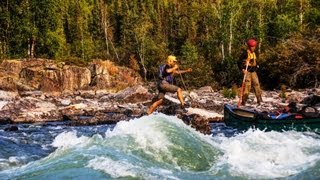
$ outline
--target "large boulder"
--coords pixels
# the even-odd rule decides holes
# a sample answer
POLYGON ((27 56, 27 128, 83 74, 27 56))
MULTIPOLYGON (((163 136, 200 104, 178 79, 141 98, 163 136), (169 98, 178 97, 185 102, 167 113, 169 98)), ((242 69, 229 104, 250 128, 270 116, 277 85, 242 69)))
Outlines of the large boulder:
POLYGON ((32 66, 30 67, 26 67, 22 69, 19 75, 20 77, 19 81, 20 85, 19 86, 19 90, 23 91, 28 90, 26 91, 39 90, 40 88, 40 83, 42 79, 44 66, 32 66))
POLYGON ((142 80, 141 76, 135 71, 132 69, 125 67, 119 67, 119 70, 118 75, 114 82, 116 82, 120 84, 124 84, 125 87, 132 86, 137 84, 141 84, 142 80))
POLYGON ((7 77, 0 77, 0 88, 1 90, 10 91, 16 91, 18 90, 17 81, 14 77, 10 76, 5 76, 7 77))
POLYGON ((21 92, 28 91, 36 91, 40 90, 47 93, 66 92, 71 93, 78 90, 107 90, 111 92, 117 92, 126 88, 142 82, 141 77, 134 70, 124 67, 120 67, 108 60, 107 61, 101 60, 93 60, 88 67, 81 67, 73 65, 67 65, 56 61, 45 59, 22 59, 20 60, 3 60, 0 65, 0 90, 11 91, 17 91, 21 92))
POLYGON ((0 65, 0 88, 1 90, 10 91, 17 91, 17 82, 19 79, 19 72, 21 71, 22 67, 22 62, 18 60, 3 60, 1 64, 0 65))
POLYGON ((115 94, 113 98, 118 102, 129 103, 133 103, 149 101, 151 100, 153 96, 152 94, 147 91, 149 90, 140 85, 136 85, 138 86, 129 87, 115 94))
POLYGON ((5 70, 9 75, 13 75, 18 76, 17 72, 18 74, 22 69, 23 66, 22 61, 18 60, 3 60, 1 63, 1 70, 5 70))
POLYGON ((41 86, 40 90, 44 92, 61 92, 62 90, 63 85, 62 84, 62 72, 59 70, 54 70, 48 69, 43 72, 43 77, 40 84, 41 86))
POLYGON ((107 89, 114 89, 116 92, 124 89, 131 86, 138 84, 142 82, 142 79, 139 74, 138 74, 133 70, 129 68, 125 67, 121 67, 117 66, 112 62, 108 60, 107 61, 99 60, 93 60, 91 64, 90 63, 90 68, 92 75, 92 79, 91 86, 94 86, 96 90, 107 89))
MULTIPOLYGON (((25 59, 21 61, 22 63, 22 68, 19 72, 19 78, 18 89, 21 91, 27 91, 40 90, 40 88, 44 85, 45 87, 45 84, 43 84, 43 77, 47 77, 46 71, 49 70, 58 70, 58 63, 52 60, 44 59, 25 59)), ((62 83, 57 84, 60 86, 61 84, 62 83)))
POLYGON ((66 65, 68 66, 64 66, 62 72, 62 82, 63 82, 62 86, 62 90, 65 91, 72 91, 84 89, 88 88, 91 81, 91 73, 89 69, 84 67, 72 66, 66 65))
POLYGON ((91 85, 95 86, 97 90, 98 89, 105 89, 110 87, 111 83, 110 74, 116 73, 118 70, 111 61, 107 60, 107 61, 98 60, 94 60, 90 65, 90 68, 92 76, 92 80, 91 85))

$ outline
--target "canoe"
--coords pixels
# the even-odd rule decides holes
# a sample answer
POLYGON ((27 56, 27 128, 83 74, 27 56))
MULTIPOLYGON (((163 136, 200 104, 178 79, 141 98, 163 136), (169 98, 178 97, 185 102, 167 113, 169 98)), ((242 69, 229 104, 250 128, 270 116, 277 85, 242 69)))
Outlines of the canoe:
POLYGON ((232 105, 226 104, 224 107, 224 121, 227 126, 230 126, 239 130, 247 130, 250 128, 254 128, 262 130, 271 131, 271 130, 278 131, 285 131, 289 130, 302 131, 307 131, 320 132, 320 117, 306 117, 302 115, 297 113, 287 114, 285 116, 279 115, 275 117, 268 114, 262 113, 255 110, 251 110, 240 108, 236 108, 238 107, 232 105))

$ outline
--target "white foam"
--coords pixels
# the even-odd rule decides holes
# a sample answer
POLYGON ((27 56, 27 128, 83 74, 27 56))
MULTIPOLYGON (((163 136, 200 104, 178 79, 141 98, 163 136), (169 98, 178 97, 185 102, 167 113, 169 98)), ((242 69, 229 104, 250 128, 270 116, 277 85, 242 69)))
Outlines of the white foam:
MULTIPOLYGON (((134 178, 136 177, 140 179, 143 177, 143 179, 160 179, 158 175, 165 177, 169 179, 176 179, 174 180, 180 179, 175 177, 174 176, 171 170, 164 169, 160 168, 153 168, 155 167, 148 168, 140 166, 141 164, 137 166, 138 165, 130 163, 126 160, 114 160, 108 157, 97 157, 89 161, 87 167, 92 168, 96 170, 100 170, 111 176, 111 178, 118 178, 129 177, 134 178)), ((135 163, 137 162, 132 162, 135 163)))
POLYGON ((26 163, 28 158, 27 156, 19 156, 21 157, 16 156, 12 156, 8 158, 8 163, 12 166, 16 166, 21 165, 26 163))
POLYGON ((87 167, 92 168, 96 170, 101 170, 108 174, 113 178, 117 178, 130 176, 133 177, 137 177, 137 172, 135 172, 135 166, 125 161, 115 161, 109 158, 103 157, 98 157, 89 161, 89 163, 87 166, 87 167))
POLYGON ((75 131, 70 131, 72 132, 63 132, 57 136, 54 140, 52 144, 53 147, 62 147, 66 148, 75 146, 80 145, 84 145, 88 143, 88 141, 90 138, 84 136, 78 137, 77 136, 75 131))
POLYGON ((145 152, 150 152, 150 154, 155 154, 161 152, 168 152, 168 148, 171 144, 168 140, 166 134, 163 133, 165 132, 159 131, 159 127, 158 123, 159 123, 156 118, 158 118, 162 115, 159 114, 157 115, 153 115, 145 116, 137 120, 132 120, 128 122, 124 121, 118 123, 112 131, 107 131, 106 133, 106 137, 109 138, 116 137, 114 136, 121 137, 127 136, 132 137, 132 138, 135 143, 138 144, 138 148, 144 149, 145 152))
POLYGON ((314 165, 320 158, 320 154, 308 153, 308 149, 318 149, 320 146, 320 140, 309 137, 297 132, 265 132, 258 130, 254 131, 250 130, 245 133, 231 138, 219 137, 224 139, 221 142, 220 147, 225 154, 222 158, 222 163, 230 167, 230 171, 240 175, 249 175, 250 177, 263 178, 274 178, 285 177, 296 174, 314 165))

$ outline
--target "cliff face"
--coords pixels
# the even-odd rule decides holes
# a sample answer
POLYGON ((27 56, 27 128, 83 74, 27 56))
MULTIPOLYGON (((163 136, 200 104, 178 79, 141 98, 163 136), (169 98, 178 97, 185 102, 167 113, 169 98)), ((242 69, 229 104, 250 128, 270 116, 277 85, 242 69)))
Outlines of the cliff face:
POLYGON ((142 78, 133 70, 125 67, 121 67, 117 66, 110 61, 98 60, 94 60, 85 67, 81 67, 72 65, 68 65, 51 60, 43 59, 22 59, 20 60, 3 60, 0 65, 0 90, 11 91, 38 91, 58 93, 81 90, 103 90, 118 91, 141 82, 142 78))

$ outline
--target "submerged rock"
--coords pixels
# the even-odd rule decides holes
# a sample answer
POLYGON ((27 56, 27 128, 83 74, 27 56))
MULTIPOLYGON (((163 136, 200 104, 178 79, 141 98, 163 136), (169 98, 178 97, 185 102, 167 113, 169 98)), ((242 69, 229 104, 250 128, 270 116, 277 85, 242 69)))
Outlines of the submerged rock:
POLYGON ((8 127, 7 127, 3 130, 6 131, 18 131, 19 130, 17 126, 10 126, 8 127))

